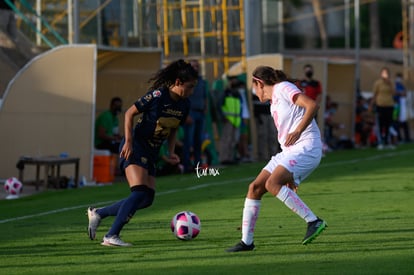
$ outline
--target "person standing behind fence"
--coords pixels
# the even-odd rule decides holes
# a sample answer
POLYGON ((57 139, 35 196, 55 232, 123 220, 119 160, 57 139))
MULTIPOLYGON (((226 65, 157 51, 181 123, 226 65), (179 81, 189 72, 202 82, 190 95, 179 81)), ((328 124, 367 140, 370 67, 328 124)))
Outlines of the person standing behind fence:
POLYGON ((241 98, 241 123, 238 144, 237 143, 239 158, 241 162, 249 162, 251 161, 249 149, 249 132, 250 126, 249 128, 250 115, 249 106, 246 93, 246 84, 241 80, 238 85, 238 90, 240 94, 241 98))
POLYGON ((113 97, 110 102, 110 108, 99 115, 95 123, 95 148, 102 150, 108 150, 115 154, 119 154, 119 148, 121 137, 119 130, 119 120, 118 116, 122 110, 122 99, 119 97, 113 97))
MULTIPOLYGON (((17 40, 17 27, 16 23, 15 14, 11 7, 3 0, 0 0, 0 29, 11 37, 14 42, 17 40)), ((15 0, 10 0, 10 2, 14 5, 15 0)))
POLYGON ((380 150, 384 148, 384 146, 391 149, 395 148, 390 142, 390 128, 393 122, 394 100, 393 96, 395 95, 394 85, 391 81, 390 76, 390 72, 387 67, 383 67, 380 72, 380 78, 375 81, 372 89, 373 93, 373 99, 370 106, 371 111, 375 106, 375 111, 377 115, 378 125, 378 144, 377 148, 380 150))
POLYGON ((300 87, 305 94, 316 102, 319 107, 321 102, 322 96, 322 87, 319 81, 313 78, 314 74, 314 70, 312 65, 311 64, 307 64, 303 66, 304 78, 299 83, 300 87))
POLYGON ((262 161, 268 160, 270 156, 274 155, 281 150, 279 144, 277 140, 277 131, 272 118, 270 114, 270 102, 260 102, 259 98, 255 95, 255 91, 253 89, 253 105, 254 117, 256 125, 257 137, 261 137, 257 139, 257 160, 262 161))
POLYGON ((399 109, 397 115, 397 129, 396 129, 398 133, 399 141, 406 142, 410 142, 411 140, 410 135, 410 131, 408 123, 407 108, 407 93, 406 88, 404 84, 402 74, 397 72, 395 80, 395 90, 396 94, 395 98, 396 98, 399 109), (402 129, 404 135, 400 134, 402 129))
POLYGON ((223 93, 220 106, 220 109, 222 121, 222 128, 220 140, 220 145, 219 158, 221 164, 235 164, 235 149, 239 136, 239 131, 241 124, 241 98, 240 94, 238 90, 239 80, 235 77, 229 77, 229 86, 223 93))
MULTIPOLYGON (((194 89, 193 94, 189 98, 191 106, 189 115, 184 126, 184 136, 183 159, 183 163, 185 172, 194 172, 194 168, 199 162, 201 166, 201 154, 205 123, 205 119, 207 108, 208 83, 199 75, 197 84, 194 89), (191 154, 193 157, 193 161, 191 161, 191 154)), ((196 60, 190 60, 189 62, 198 73, 199 71, 199 62, 196 60)))

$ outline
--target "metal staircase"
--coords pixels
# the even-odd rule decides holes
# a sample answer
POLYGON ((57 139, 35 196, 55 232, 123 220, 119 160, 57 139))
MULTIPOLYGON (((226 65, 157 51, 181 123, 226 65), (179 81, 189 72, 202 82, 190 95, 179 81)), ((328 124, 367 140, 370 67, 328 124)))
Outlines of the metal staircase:
POLYGON ((165 61, 168 62, 178 57, 182 57, 190 59, 199 59, 204 72, 211 72, 210 78, 216 78, 228 70, 233 63, 242 62, 244 68, 246 60, 245 53, 244 20, 243 5, 243 0, 225 0, 217 1, 213 0, 171 1, 163 0, 158 2, 162 9, 162 24, 160 30, 160 34, 164 51, 165 61))
POLYGON ((78 0, 23 0, 16 3, 20 29, 25 34, 40 47, 53 47, 57 45, 69 43, 94 43, 114 47, 157 47, 163 49, 165 63, 177 58, 196 59, 200 61, 205 77, 212 79, 219 77, 235 63, 241 62, 245 68, 245 51, 244 13, 243 0, 150 0, 144 1, 98 0, 94 1, 78 0))

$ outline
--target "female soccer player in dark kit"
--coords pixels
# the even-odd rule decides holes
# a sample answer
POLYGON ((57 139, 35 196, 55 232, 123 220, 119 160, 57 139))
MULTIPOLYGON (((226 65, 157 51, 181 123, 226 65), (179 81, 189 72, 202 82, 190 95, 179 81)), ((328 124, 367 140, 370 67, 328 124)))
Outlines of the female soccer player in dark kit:
POLYGON ((267 66, 259 66, 253 72, 253 88, 261 102, 271 101, 271 114, 278 132, 278 138, 282 151, 273 156, 249 186, 244 205, 242 224, 242 238, 240 242, 226 251, 230 252, 249 251, 254 249, 253 236, 256 223, 260 209, 262 197, 267 191, 277 198, 307 223, 307 231, 301 244, 308 244, 322 232, 327 226, 324 220, 318 218, 296 193, 297 187, 319 165, 322 155, 322 145, 320 131, 314 119, 318 107, 314 100, 303 94, 297 86, 288 80, 284 72, 267 66))
POLYGON ((169 157, 177 164, 180 160, 174 152, 177 128, 184 123, 189 111, 190 103, 188 98, 192 93, 198 78, 198 74, 189 63, 182 60, 178 60, 159 70, 151 80, 152 84, 148 92, 134 103, 125 113, 124 128, 125 136, 120 146, 120 166, 126 177, 131 191, 129 196, 111 205, 100 208, 89 207, 87 211, 88 221, 88 234, 90 239, 95 240, 96 232, 101 220, 109 216, 116 216, 110 229, 103 238, 102 245, 111 246, 131 246, 132 244, 122 241, 119 235, 122 229, 134 215, 137 210, 149 207, 153 203, 155 192, 155 181, 156 163, 160 147, 166 139, 168 144, 169 157), (143 115, 138 118, 137 125, 133 128, 133 118, 139 114, 143 115))

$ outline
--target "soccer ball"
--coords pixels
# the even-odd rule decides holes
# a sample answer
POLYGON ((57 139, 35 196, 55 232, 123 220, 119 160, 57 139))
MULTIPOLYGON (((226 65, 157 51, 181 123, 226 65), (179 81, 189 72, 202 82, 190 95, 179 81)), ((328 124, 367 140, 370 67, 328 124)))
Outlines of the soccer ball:
POLYGON ((200 219, 196 214, 189 211, 183 211, 176 214, 173 218, 171 222, 171 229, 173 233, 178 239, 183 240, 190 240, 196 238, 199 233, 200 233, 201 227, 200 219))
POLYGON ((10 194, 8 196, 8 198, 15 198, 19 196, 22 191, 23 187, 23 185, 17 178, 13 177, 12 177, 6 180, 4 184, 4 188, 6 192, 6 193, 10 194))

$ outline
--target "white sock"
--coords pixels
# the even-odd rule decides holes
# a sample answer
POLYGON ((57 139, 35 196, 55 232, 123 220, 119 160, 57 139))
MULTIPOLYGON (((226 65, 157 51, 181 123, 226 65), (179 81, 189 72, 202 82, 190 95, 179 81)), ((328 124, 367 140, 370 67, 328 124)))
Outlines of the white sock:
POLYGON ((253 243, 253 238, 255 226, 259 213, 261 204, 261 200, 255 200, 246 198, 245 201, 243 212, 242 227, 242 241, 247 245, 249 245, 253 243))
POLYGON ((318 218, 315 215, 299 197, 296 193, 285 185, 280 189, 280 190, 276 197, 284 203, 284 204, 308 223, 314 221, 318 218))

